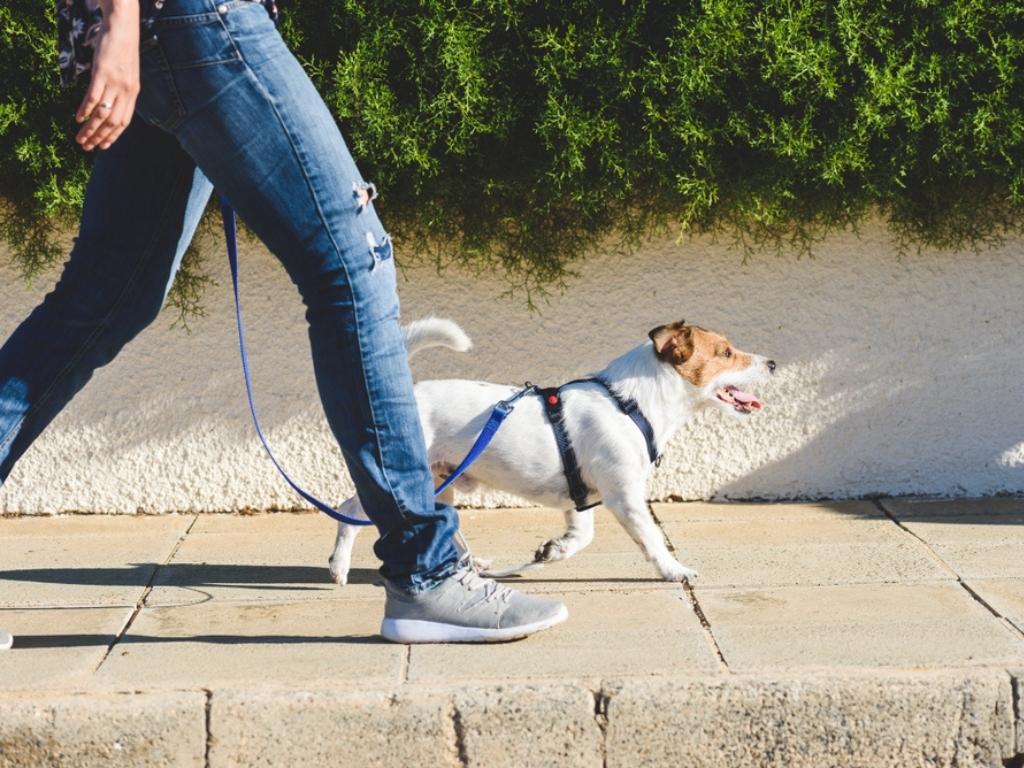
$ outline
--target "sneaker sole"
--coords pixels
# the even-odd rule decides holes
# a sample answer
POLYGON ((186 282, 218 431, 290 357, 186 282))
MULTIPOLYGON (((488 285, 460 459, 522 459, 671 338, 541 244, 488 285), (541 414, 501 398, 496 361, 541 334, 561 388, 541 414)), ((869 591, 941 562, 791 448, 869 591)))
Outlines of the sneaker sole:
POLYGON ((520 639, 562 623, 568 618, 568 609, 563 605, 557 614, 547 619, 529 624, 511 627, 490 629, 486 628, 470 627, 428 621, 384 618, 381 627, 381 635, 387 640, 398 643, 481 643, 510 641, 520 639))
POLYGON ((8 650, 12 648, 13 644, 13 637, 9 632, 0 631, 0 650, 8 650))

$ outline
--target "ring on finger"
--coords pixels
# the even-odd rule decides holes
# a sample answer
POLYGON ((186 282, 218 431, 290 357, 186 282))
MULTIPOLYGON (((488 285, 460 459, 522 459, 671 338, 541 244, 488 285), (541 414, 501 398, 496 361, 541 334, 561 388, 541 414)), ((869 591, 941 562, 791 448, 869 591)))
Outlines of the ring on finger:
POLYGON ((111 102, 105 100, 100 102, 98 106, 107 109, 111 109, 113 105, 111 102))

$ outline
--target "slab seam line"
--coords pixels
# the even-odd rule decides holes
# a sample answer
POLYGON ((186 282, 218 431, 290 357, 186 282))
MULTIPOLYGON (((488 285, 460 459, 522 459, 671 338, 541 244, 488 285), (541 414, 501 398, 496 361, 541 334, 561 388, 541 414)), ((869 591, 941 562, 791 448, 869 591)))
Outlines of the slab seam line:
POLYGON ((591 690, 594 702, 594 712, 595 720, 601 736, 601 741, 600 746, 601 750, 602 768, 608 768, 608 713, 611 696, 604 686, 604 681, 602 681, 597 691, 591 690))
POLYGON ((204 717, 205 737, 204 762, 204 768, 210 768, 211 762, 211 750, 213 743, 213 739, 211 725, 212 699, 213 694, 211 689, 204 689, 205 697, 204 717))
POLYGON ((454 755, 460 768, 466 768, 469 764, 469 759, 466 742, 465 724, 457 702, 453 696, 449 703, 450 708, 448 714, 452 728, 452 732, 454 755))
POLYGON ((876 508, 900 529, 923 545, 932 557, 954 576, 958 585, 974 600, 1000 621, 1013 635, 1024 638, 1024 632, 1000 612, 964 580, 962 576, 922 537, 909 528, 884 506, 878 497, 871 500, 876 508))
MULTIPOLYGON (((706 640, 717 659, 721 670, 731 674, 733 673, 715 636, 711 626, 702 608, 695 592, 688 580, 682 581, 682 587, 701 626, 706 640)), ((655 512, 652 505, 649 501, 647 505, 649 513, 662 534, 669 550, 676 556, 677 552, 674 544, 664 528, 662 523, 655 512)))
POLYGON ((138 599, 129 617, 110 645, 93 671, 94 675, 100 669, 109 657, 116 646, 126 634, 139 614, 153 588, 156 578, 162 566, 169 564, 177 553, 198 520, 198 515, 193 515, 191 522, 178 538, 163 562, 156 565, 142 593, 138 599))
POLYGON ((408 683, 411 663, 412 644, 407 644, 400 658, 399 675, 399 686, 404 685, 408 683))

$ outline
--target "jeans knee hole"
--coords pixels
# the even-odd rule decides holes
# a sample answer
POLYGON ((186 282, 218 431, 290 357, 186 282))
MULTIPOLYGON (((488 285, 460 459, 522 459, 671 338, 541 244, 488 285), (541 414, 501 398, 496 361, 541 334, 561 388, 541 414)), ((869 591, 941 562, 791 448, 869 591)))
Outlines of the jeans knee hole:
POLYGON ((378 240, 371 231, 366 231, 366 238, 373 261, 373 269, 374 271, 384 262, 392 258, 393 250, 390 235, 385 233, 378 240))
POLYGON ((362 213, 378 195, 375 184, 369 182, 353 181, 352 187, 353 189, 353 197, 356 203, 357 213, 362 213))

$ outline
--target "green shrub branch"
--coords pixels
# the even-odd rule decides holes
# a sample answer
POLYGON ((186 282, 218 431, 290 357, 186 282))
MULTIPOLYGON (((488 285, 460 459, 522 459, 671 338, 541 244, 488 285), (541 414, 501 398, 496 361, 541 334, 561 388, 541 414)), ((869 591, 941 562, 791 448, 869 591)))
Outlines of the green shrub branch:
MULTIPOLYGON (((533 292, 561 283, 587 254, 614 235, 627 249, 655 231, 728 233, 748 251, 763 247, 809 249, 818 238, 881 212, 903 246, 978 247, 1020 230, 1024 205, 1024 4, 1005 0, 787 0, 628 1, 624 0, 283 0, 281 28, 337 118, 363 173, 380 187, 378 210, 403 245, 401 255, 507 274, 513 286, 533 292)), ((82 89, 63 94, 58 87, 51 3, 43 0, 7 0, 0 10, 0 216, 0 233, 26 277, 63 256, 57 237, 79 213, 90 161, 73 144, 73 111, 82 89)), ((174 296, 185 314, 198 307, 203 281, 196 251, 174 296)))

